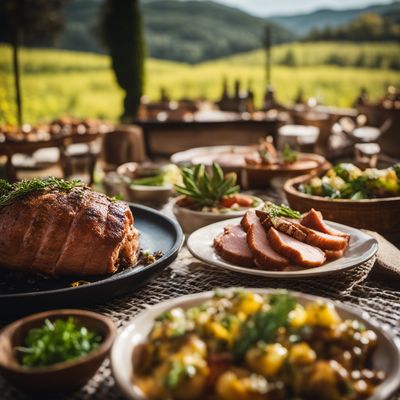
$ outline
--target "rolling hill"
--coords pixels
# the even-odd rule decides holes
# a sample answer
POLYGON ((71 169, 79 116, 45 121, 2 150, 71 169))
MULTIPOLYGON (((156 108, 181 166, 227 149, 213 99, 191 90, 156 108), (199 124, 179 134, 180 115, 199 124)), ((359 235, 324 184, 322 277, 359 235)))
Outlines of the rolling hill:
POLYGON ((274 22, 290 30, 298 36, 303 36, 310 32, 313 28, 323 28, 327 26, 336 27, 347 23, 364 13, 374 13, 386 16, 396 15, 398 17, 400 10, 400 1, 394 1, 393 3, 380 5, 373 5, 363 8, 340 10, 323 9, 315 11, 311 13, 289 16, 274 16, 266 18, 266 20, 274 22))
MULTIPOLYGON (((238 9, 209 1, 196 1, 156 0, 142 2, 142 7, 146 42, 149 56, 156 58, 194 63, 260 48, 262 44, 262 37, 265 25, 271 25, 274 33, 274 43, 281 43, 293 40, 294 36, 289 30, 280 27, 272 21, 267 22, 262 18, 256 17, 238 9)), ((72 50, 96 52, 100 53, 104 52, 98 41, 96 33, 98 26, 102 0, 72 0, 65 9, 66 28, 55 44, 56 48, 72 50)))

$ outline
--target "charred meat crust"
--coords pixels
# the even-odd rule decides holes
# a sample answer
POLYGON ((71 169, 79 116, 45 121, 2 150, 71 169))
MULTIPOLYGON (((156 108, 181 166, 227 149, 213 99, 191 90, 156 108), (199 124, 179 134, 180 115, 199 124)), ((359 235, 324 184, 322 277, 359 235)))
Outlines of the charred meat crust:
POLYGON ((97 275, 115 272, 119 266, 130 266, 136 264, 139 247, 138 234, 133 225, 134 220, 129 208, 124 202, 113 202, 104 195, 87 189, 79 188, 68 192, 43 190, 31 193, 6 206, 0 207, 0 265, 8 268, 53 275, 97 275))

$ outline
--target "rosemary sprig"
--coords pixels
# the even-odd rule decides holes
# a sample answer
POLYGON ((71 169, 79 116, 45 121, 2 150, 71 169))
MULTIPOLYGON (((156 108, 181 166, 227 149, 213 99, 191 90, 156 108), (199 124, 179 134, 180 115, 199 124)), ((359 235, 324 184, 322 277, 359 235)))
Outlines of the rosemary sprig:
POLYGON ((0 179, 0 206, 8 205, 20 197, 39 190, 58 190, 68 192, 77 187, 85 187, 85 184, 79 180, 71 180, 69 181, 53 177, 43 178, 45 179, 36 178, 29 180, 24 180, 11 184, 4 180, 0 179))
POLYGON ((269 214, 270 217, 284 217, 296 219, 300 219, 301 217, 301 213, 292 209, 284 204, 282 204, 279 206, 275 204, 270 202, 266 202, 263 211, 269 214))
POLYGON ((202 207, 206 206, 211 207, 216 206, 223 197, 237 193, 240 187, 236 185, 237 177, 235 173, 231 173, 224 175, 221 167, 217 164, 213 162, 212 169, 212 174, 210 174, 205 170, 205 166, 202 164, 197 165, 194 169, 188 168, 184 168, 182 171, 182 175, 183 185, 175 185, 176 192, 192 199, 198 207, 202 207))

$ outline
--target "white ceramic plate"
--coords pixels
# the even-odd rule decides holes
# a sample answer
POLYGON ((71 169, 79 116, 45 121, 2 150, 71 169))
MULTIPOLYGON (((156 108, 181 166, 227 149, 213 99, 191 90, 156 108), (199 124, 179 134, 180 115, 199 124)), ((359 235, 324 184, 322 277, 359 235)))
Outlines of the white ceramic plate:
MULTIPOLYGON (((209 291, 181 297, 163 302, 149 308, 142 312, 129 323, 118 336, 111 351, 111 367, 117 385, 127 399, 136 400, 146 400, 139 388, 133 384, 133 351, 136 346, 145 341, 153 325, 155 318, 163 312, 177 306, 185 308, 197 305, 211 298, 215 292, 209 291)), ((356 319, 362 322, 367 328, 376 331, 378 338, 378 345, 373 357, 373 367, 386 372, 386 379, 367 400, 384 400, 389 398, 399 385, 400 365, 400 340, 391 335, 389 326, 376 323, 366 312, 337 302, 333 302, 340 316, 345 319, 356 319)), ((332 301, 327 299, 297 292, 289 292, 302 304, 317 300, 332 301)), ((253 289, 246 289, 261 294, 267 294, 275 291, 270 289, 253 289)), ((232 289, 220 289, 219 292, 228 292, 232 289)))
POLYGON ((188 248, 192 255, 202 261, 208 264, 237 272, 267 277, 280 278, 297 278, 312 277, 330 274, 352 268, 365 262, 375 255, 378 249, 378 244, 376 240, 370 236, 359 230, 348 226, 332 222, 325 221, 330 226, 351 235, 349 247, 341 258, 327 263, 319 267, 287 271, 274 271, 238 266, 225 261, 215 252, 213 245, 213 240, 218 234, 222 233, 225 226, 232 224, 240 224, 240 218, 237 218, 212 224, 197 230, 191 234, 187 241, 188 248))

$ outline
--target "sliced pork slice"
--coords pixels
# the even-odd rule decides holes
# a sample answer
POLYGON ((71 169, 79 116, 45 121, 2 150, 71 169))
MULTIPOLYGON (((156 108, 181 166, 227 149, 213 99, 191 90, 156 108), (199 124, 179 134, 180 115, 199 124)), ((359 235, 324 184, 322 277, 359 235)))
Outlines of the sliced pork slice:
POLYGON ((267 234, 264 228, 258 218, 250 227, 247 233, 247 243, 250 249, 254 256, 256 264, 258 267, 266 269, 281 269, 289 265, 288 259, 282 256, 275 251, 270 244, 267 238, 267 234))
POLYGON ((347 247, 348 243, 347 239, 344 237, 332 235, 317 231, 302 225, 297 220, 281 217, 270 217, 268 214, 264 215, 258 214, 263 220, 262 224, 267 227, 273 227, 279 231, 288 235, 299 241, 318 247, 323 250, 343 250, 347 247))
POLYGON ((339 250, 335 251, 331 250, 326 250, 324 251, 326 256, 327 260, 331 261, 343 257, 344 251, 345 250, 339 250))
POLYGON ((241 225, 245 232, 246 230, 246 232, 250 229, 251 225, 259 221, 259 217, 257 215, 255 210, 250 210, 246 212, 241 221, 241 225))
POLYGON ((316 267, 322 265, 326 259, 325 253, 320 249, 297 240, 271 227, 267 233, 268 240, 274 250, 282 256, 303 267, 316 267))
POLYGON ((216 237, 214 240, 214 247, 218 255, 225 260, 233 264, 248 267, 254 267, 253 255, 248 246, 246 233, 240 225, 230 225, 224 228, 224 232, 216 237))
POLYGON ((321 232, 331 235, 341 236, 349 240, 350 236, 349 234, 345 233, 333 228, 329 227, 323 220, 322 214, 318 211, 312 208, 310 211, 304 214, 300 222, 302 225, 315 230, 321 232))
POLYGON ((348 239, 344 237, 325 233, 306 227, 296 222, 292 222, 293 225, 304 233, 306 237, 305 238, 304 242, 313 246, 319 247, 320 249, 325 250, 338 251, 346 249, 348 245, 348 239))

